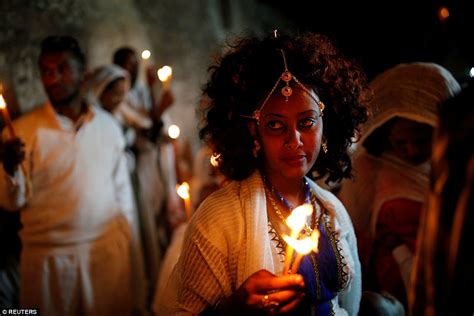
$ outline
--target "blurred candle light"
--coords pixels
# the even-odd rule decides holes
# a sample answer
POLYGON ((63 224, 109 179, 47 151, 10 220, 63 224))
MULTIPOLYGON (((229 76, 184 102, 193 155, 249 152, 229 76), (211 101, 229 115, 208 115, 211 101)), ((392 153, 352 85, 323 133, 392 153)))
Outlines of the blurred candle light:
POLYGON ((472 78, 474 77, 474 67, 471 67, 469 71, 469 77, 472 78))
POLYGON ((15 138, 16 136, 10 117, 7 107, 7 105, 4 99, 2 94, 0 92, 0 110, 2 113, 3 118, 5 126, 8 128, 10 134, 10 138, 15 138))
POLYGON ((162 83, 163 89, 164 91, 169 90, 171 82, 172 74, 172 68, 169 66, 163 66, 162 68, 158 69, 157 74, 159 79, 162 83))
POLYGON ((180 128, 176 125, 172 124, 174 125, 170 125, 168 129, 168 134, 171 139, 177 139, 179 137, 180 133, 180 128))
POLYGON ((148 50, 146 49, 142 51, 141 55, 143 62, 143 66, 146 72, 148 73, 149 69, 149 60, 151 56, 151 52, 148 50))
POLYGON ((218 158, 219 160, 220 154, 215 153, 213 154, 212 154, 210 158, 210 162, 213 167, 218 167, 219 163, 218 158))
POLYGON ((177 186, 177 194, 184 200, 185 206, 185 210, 186 220, 190 220, 189 219, 191 215, 191 211, 190 196, 189 192, 190 188, 188 183, 187 182, 183 182, 181 185, 177 186))
POLYGON ((148 50, 143 50, 141 56, 143 60, 148 60, 151 56, 151 52, 148 50))
POLYGON ((439 8, 438 13, 438 17, 441 22, 445 22, 448 18, 450 15, 450 13, 447 7, 443 6, 439 8))

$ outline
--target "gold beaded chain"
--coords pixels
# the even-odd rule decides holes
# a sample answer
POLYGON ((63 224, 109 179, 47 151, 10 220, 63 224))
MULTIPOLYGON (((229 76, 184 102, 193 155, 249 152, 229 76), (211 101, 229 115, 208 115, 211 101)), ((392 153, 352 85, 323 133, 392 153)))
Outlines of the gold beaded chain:
MULTIPOLYGON (((322 211, 318 218, 316 218, 316 214, 317 210, 316 205, 317 205, 316 198, 312 190, 311 191, 311 200, 312 204, 315 209, 313 212, 312 216, 312 220, 313 228, 311 228, 305 221, 304 227, 302 231, 299 235, 298 238, 300 238, 305 235, 306 236, 311 236, 313 229, 319 225, 320 219, 322 215, 322 211)), ((269 189, 265 185, 265 190, 272 206, 280 220, 286 223, 286 220, 277 204, 276 203, 269 189)))

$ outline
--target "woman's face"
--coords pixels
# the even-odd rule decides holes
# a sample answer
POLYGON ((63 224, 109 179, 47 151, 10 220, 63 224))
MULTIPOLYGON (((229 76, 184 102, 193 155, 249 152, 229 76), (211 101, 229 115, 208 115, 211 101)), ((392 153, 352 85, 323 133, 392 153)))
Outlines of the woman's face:
POLYGON ((127 94, 128 90, 128 85, 126 80, 122 79, 117 81, 111 86, 102 93, 100 97, 100 102, 103 108, 109 112, 113 112, 117 107, 125 98, 127 94))
POLYGON ((392 124, 389 131, 389 140, 392 148, 391 150, 394 155, 403 160, 411 164, 416 165, 420 164, 428 160, 431 156, 433 128, 431 126, 403 118, 398 118, 392 124))
POLYGON ((283 180, 300 179, 307 174, 315 162, 319 153, 323 128, 323 124, 320 114, 320 110, 317 104, 309 94, 300 88, 295 87, 287 102, 282 95, 275 93, 262 110, 258 131, 262 148, 265 171, 270 178, 277 177, 283 180))

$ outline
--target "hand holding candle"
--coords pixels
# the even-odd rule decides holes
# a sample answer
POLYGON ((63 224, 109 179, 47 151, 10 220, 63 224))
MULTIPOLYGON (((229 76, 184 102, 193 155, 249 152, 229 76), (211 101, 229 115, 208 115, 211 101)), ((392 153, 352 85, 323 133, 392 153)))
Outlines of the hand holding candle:
POLYGON ((7 105, 4 99, 2 94, 0 94, 0 110, 2 113, 3 118, 5 126, 8 128, 10 134, 10 138, 12 139, 16 137, 16 135, 13 126, 11 122, 10 116, 7 107, 7 105))
POLYGON ((6 142, 3 146, 7 148, 3 158, 3 166, 5 170, 8 174, 13 175, 16 169, 19 165, 25 177, 25 195, 26 199, 30 194, 31 190, 31 185, 30 180, 25 168, 22 163, 25 158, 24 143, 17 137, 11 121, 7 106, 2 94, 0 92, 0 110, 2 114, 4 122, 9 131, 10 136, 10 140, 6 142))

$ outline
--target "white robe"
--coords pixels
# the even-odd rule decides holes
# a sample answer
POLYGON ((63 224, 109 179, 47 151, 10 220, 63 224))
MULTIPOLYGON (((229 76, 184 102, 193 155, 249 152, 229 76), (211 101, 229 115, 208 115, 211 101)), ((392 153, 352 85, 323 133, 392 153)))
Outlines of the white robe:
POLYGON ((23 164, 26 176, 19 167, 14 177, 9 177, 0 167, 0 206, 12 211, 20 210, 23 227, 19 233, 22 240, 20 302, 22 307, 38 307, 43 315, 97 315, 128 314, 130 307, 130 228, 133 218, 133 198, 124 153, 124 141, 120 129, 111 116, 101 109, 89 107, 88 112, 76 124, 67 118, 56 113, 49 103, 15 120, 14 127, 18 137, 25 143, 26 158, 23 164), (30 191, 25 189, 25 183, 30 183, 30 191))

